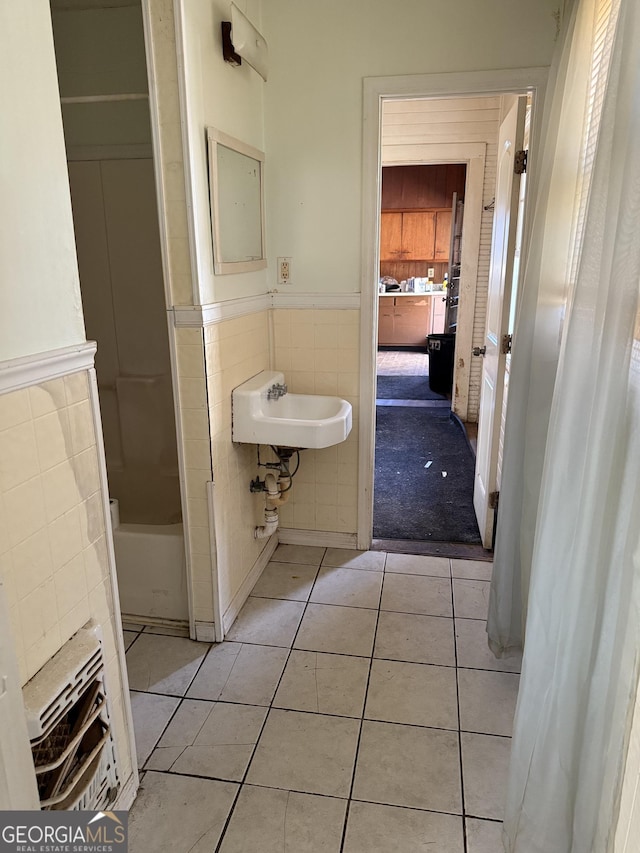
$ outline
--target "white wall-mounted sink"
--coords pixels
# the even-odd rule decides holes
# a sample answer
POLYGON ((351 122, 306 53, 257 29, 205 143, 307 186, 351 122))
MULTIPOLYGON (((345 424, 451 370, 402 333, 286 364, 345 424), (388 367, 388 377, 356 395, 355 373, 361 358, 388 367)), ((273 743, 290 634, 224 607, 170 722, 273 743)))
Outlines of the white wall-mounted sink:
POLYGON ((275 386, 284 386, 284 374, 276 371, 263 371, 232 391, 232 439, 237 442, 269 445, 285 447, 320 449, 343 442, 350 433, 352 425, 352 408, 350 402, 331 396, 285 393, 276 398, 270 391, 275 386))

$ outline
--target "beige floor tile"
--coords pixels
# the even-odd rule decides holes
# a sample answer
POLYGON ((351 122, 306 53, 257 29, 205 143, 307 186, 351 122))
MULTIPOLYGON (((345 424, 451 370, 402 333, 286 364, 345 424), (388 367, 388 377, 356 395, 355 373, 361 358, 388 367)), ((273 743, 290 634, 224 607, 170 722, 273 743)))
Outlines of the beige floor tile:
POLYGON ((341 844, 346 806, 346 800, 323 796, 245 785, 240 794, 219 853, 285 853, 339 853, 341 844))
POLYGON ((382 611, 379 618, 374 654, 375 657, 419 663, 427 663, 446 666, 456 666, 453 630, 453 619, 447 618, 382 611))
POLYGON ((149 764, 156 770, 168 770, 179 773, 220 778, 231 781, 240 781, 247 767, 267 713, 267 708, 186 699, 182 703, 162 737, 149 764))
POLYGON ((386 553, 373 551, 360 551, 348 549, 328 548, 322 563, 323 566, 328 566, 348 568, 352 568, 371 571, 383 571, 385 563, 386 553))
POLYGON ((344 849, 344 853, 390 853, 395 850, 399 853, 464 853, 464 842, 461 818, 453 816, 391 806, 367 803, 353 802, 350 808, 344 849))
POLYGON ((458 676, 460 716, 460 729, 466 731, 507 736, 511 736, 519 686, 519 675, 511 673, 495 672, 476 670, 458 669, 458 676))
POLYGON ((252 596, 300 601, 308 600, 314 580, 318 571, 316 567, 302 564, 270 562, 266 567, 251 593, 252 596))
POLYGON ((129 648, 138 635, 138 632, 129 631, 127 630, 123 630, 123 634, 125 650, 129 648))
POLYGON ((349 655, 370 656, 373 646, 377 614, 374 610, 318 604, 309 604, 307 608, 293 647, 299 649, 349 655))
POLYGON ((522 654, 520 653, 510 658, 495 658, 488 645, 486 626, 486 620, 460 619, 455 620, 455 628, 458 666, 467 668, 519 673, 521 668, 522 654))
POLYGON ((323 566, 320 570, 311 594, 310 602, 376 609, 379 605, 383 574, 379 572, 365 571, 347 568, 323 566))
POLYGON ((293 650, 291 654, 273 703, 275 707, 343 716, 361 717, 363 709, 369 671, 369 662, 366 658, 293 650))
POLYGON ((131 704, 134 727, 138 768, 142 767, 151 754, 156 744, 180 702, 180 698, 131 691, 131 704))
POLYGON ((485 581, 490 581, 492 576, 493 562, 471 560, 459 559, 451 559, 451 573, 454 578, 485 581))
POLYGON ((305 603, 294 601, 287 601, 271 599, 255 598, 250 596, 240 612, 235 622, 227 634, 227 640, 231 641, 287 647, 291 645, 304 611, 305 603))
POLYGON ((385 568, 386 573, 400 573, 449 578, 450 574, 449 558, 441 557, 388 553, 385 568))
POLYGON ((359 720, 281 710, 271 710, 246 779, 251 784, 287 789, 338 797, 348 797, 359 731, 359 720))
POLYGON ((451 590, 451 581, 447 579, 403 574, 385 574, 381 606, 382 610, 435 616, 448 617, 452 616, 451 590))
POLYGON ((210 646, 204 643, 194 642, 187 639, 147 634, 142 633, 126 653, 130 689, 175 695, 184 695, 210 646))
POLYGON ((170 851, 174 853, 209 853, 216 848, 235 798, 238 784, 151 772, 146 772, 137 797, 129 813, 129 853, 150 853, 154 851, 170 851))
POLYGON ((276 549, 272 557, 272 561, 279 562, 297 563, 319 567, 326 549, 322 547, 298 545, 279 544, 276 549))
POLYGON ((472 818, 466 818, 467 847, 468 853, 499 853, 503 850, 502 839, 502 823, 476 819, 472 818))
POLYGON ((488 611, 490 587, 490 582, 460 579, 453 579, 455 618, 466 618, 486 620, 488 611))
POLYGON ((461 736, 465 807, 467 815, 473 817, 486 818, 499 821, 503 819, 507 787, 509 762, 512 739, 480 734, 471 734, 462 732, 461 736))
POLYGON ((187 697, 208 700, 219 700, 257 705, 269 705, 272 699, 289 654, 287 648, 226 642, 211 648, 187 693, 187 697))
POLYGON ((365 714, 366 719, 458 730, 456 677, 455 668, 393 661, 374 660, 372 664, 365 714))
POLYGON ((462 814, 458 738, 456 733, 439 730, 365 720, 363 724, 353 795, 354 799, 457 814, 462 814))

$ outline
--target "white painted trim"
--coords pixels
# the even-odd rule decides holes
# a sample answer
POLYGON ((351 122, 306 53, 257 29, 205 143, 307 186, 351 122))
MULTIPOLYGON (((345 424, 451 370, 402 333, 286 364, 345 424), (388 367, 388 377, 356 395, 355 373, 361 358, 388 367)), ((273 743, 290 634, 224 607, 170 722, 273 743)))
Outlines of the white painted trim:
POLYGON ((198 150, 190 131, 189 118, 193 111, 190 106, 190 92, 187 86, 187 63, 185 35, 185 15, 184 0, 174 0, 173 4, 175 39, 177 71, 182 139, 183 164, 185 179, 186 205, 188 213, 187 220, 191 270, 192 299, 195 306, 200 302, 199 285, 199 270, 195 213, 194 176, 189 152, 194 152, 198 150))
POLYGON ((384 99, 392 99, 441 96, 483 95, 505 92, 533 92, 536 109, 541 105, 549 69, 540 67, 502 70, 365 78, 363 96, 362 219, 361 250, 362 254, 360 364, 359 489, 357 547, 366 551, 372 542, 373 508, 373 457, 375 442, 375 391, 377 283, 379 266, 379 227, 381 196, 381 133, 382 103, 384 99))
MULTIPOLYGON (((168 244, 168 229, 167 208, 164 187, 164 174, 162 158, 161 137, 158 87, 153 45, 150 4, 153 0, 141 0, 147 75, 149 92, 149 107, 152 144, 152 156, 155 181, 162 267, 165 298, 165 304, 169 307, 172 303, 171 277, 168 244)), ((173 380, 175 384, 175 374, 173 380)))
POLYGON ((213 481, 209 481, 206 485, 207 489, 207 496, 211 563, 212 573, 214 628, 214 638, 216 642, 223 642, 225 631, 221 608, 220 582, 218 568, 218 556, 216 530, 215 507, 215 485, 213 481))
POLYGON ((209 190, 211 221, 213 241, 214 274, 219 275, 252 272, 267 268, 265 230, 264 175, 264 152, 216 128, 206 127, 209 173, 209 190), (249 260, 241 260, 223 261, 218 259, 222 253, 220 224, 224 219, 224 214, 220 209, 218 158, 218 146, 232 150, 259 163, 259 199, 260 221, 260 257, 255 257, 249 260))
POLYGON ((129 778, 121 790, 117 798, 113 807, 113 811, 126 811, 130 810, 137 796, 139 781, 137 771, 135 771, 129 778))
MULTIPOLYGON (((180 486, 180 496, 182 516, 185 557, 185 566, 189 619, 189 631, 191 638, 195 638, 194 597, 194 583, 189 534, 189 520, 186 480, 185 446, 182 428, 181 409, 179 395, 179 380, 177 360, 177 345, 172 320, 172 313, 170 310, 167 314, 169 348, 172 383, 172 393, 176 434, 176 443, 178 467, 180 486)), ((204 338, 201 346, 204 353, 204 338)))
POLYGON ((195 632, 194 639, 199 642, 206 642, 210 643, 221 642, 218 638, 218 634, 215 623, 211 622, 195 621, 195 632))
POLYGON ((236 594, 224 613, 222 622, 224 631, 226 634, 234 622, 241 609, 271 558, 278 544, 278 535, 272 535, 236 594))
POLYGON ((133 719, 130 698, 129 684, 120 607, 115 555, 109 498, 109 490, 96 369, 92 367, 88 372, 89 398, 94 427, 102 507, 109 573, 109 580, 113 612, 112 616, 115 626, 115 640, 121 684, 124 720, 127 732, 132 771, 133 799, 139 784, 133 719))
MULTIPOLYGON (((484 199, 484 185, 487 142, 471 143, 456 142, 452 144, 440 143, 416 143, 408 145, 397 145, 392 158, 385 157, 386 146, 382 150, 382 165, 436 164, 441 163, 465 163, 467 167, 466 177, 464 223, 461 250, 462 264, 460 280, 460 301, 455 346, 452 410, 463 421, 467 421, 476 301, 477 278, 484 199)), ((371 379, 375 384, 375 374, 371 379)), ((377 328, 377 316, 375 322, 377 328)))
POLYGON ((285 528, 281 528, 278 532, 278 539, 281 544, 302 545, 321 547, 328 547, 348 549, 357 549, 356 533, 331 532, 285 528))
POLYGON ((174 326, 179 327, 194 327, 198 328, 222 322, 239 317, 268 310, 271 306, 271 301, 268 294, 260 295, 217 302, 198 306, 176 306, 172 310, 174 326))
POLYGON ((295 293, 273 292, 271 298, 273 308, 306 309, 326 309, 330 310, 341 309, 360 309, 360 293, 295 293))
POLYGON ((280 292, 273 292, 194 306, 176 306, 169 310, 173 317, 173 322, 176 327, 185 327, 200 328, 235 318, 266 311, 272 308, 335 310, 350 309, 360 310, 361 298, 359 293, 342 294, 338 293, 305 293, 287 294, 280 292))
POLYGON ((71 374, 91 369, 93 365, 97 346, 95 342, 84 342, 73 346, 43 352, 19 358, 6 361, 0 363, 0 394, 9 392, 36 385, 71 374))
POLYGON ((364 77, 364 89, 365 101, 372 96, 382 99, 391 98, 395 100, 405 98, 409 99, 440 96, 452 97, 474 95, 481 97, 493 94, 500 94, 506 91, 523 92, 544 88, 548 75, 548 67, 520 68, 462 72, 446 72, 430 74, 402 75, 387 77, 364 77))

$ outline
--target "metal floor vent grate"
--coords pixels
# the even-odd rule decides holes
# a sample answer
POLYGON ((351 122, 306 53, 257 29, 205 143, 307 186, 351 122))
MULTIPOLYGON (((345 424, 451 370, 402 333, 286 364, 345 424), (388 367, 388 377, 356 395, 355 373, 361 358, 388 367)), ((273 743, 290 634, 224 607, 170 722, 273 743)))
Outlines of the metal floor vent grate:
POLYGON ((25 710, 42 809, 99 810, 112 804, 118 791, 119 784, 104 685, 104 667, 100 626, 91 621, 70 639, 38 673, 23 688, 25 710))

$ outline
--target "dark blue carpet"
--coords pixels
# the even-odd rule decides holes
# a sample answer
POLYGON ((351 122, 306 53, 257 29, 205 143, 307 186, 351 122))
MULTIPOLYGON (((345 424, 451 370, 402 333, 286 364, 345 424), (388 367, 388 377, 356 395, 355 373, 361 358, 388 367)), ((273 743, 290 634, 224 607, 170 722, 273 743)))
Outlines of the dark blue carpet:
POLYGON ((472 502, 475 460, 460 424, 450 416, 450 410, 441 408, 377 406, 373 538, 455 542, 480 544, 480 537, 472 502))

